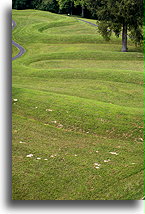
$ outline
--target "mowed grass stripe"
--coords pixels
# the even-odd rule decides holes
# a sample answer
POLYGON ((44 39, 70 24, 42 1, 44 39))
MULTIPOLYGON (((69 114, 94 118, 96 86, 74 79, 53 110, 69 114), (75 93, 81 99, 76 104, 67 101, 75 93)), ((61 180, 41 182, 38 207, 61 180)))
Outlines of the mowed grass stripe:
POLYGON ((30 118, 34 118, 44 122, 44 124, 52 124, 56 121, 54 125, 58 127, 60 123, 64 129, 77 130, 84 132, 92 133, 105 136, 115 137, 128 138, 133 139, 137 141, 143 137, 141 133, 143 124, 139 124, 142 118, 142 109, 133 108, 129 108, 121 106, 118 106, 97 101, 78 97, 74 96, 61 95, 61 94, 46 92, 21 88, 15 89, 16 93, 19 89, 19 94, 16 95, 19 100, 18 105, 16 103, 14 108, 16 112, 20 114, 29 116, 30 118), (52 112, 47 112, 47 109, 52 109, 52 112), (37 101, 39 96, 39 102, 37 101), (118 120, 120 121, 118 124, 118 120))
MULTIPOLYGON (((86 79, 77 79, 73 84, 71 79, 58 79, 57 77, 57 81, 56 83, 56 78, 51 79, 48 83, 45 77, 25 77, 21 82, 21 83, 16 85, 14 84, 12 85, 21 88, 25 87, 26 81, 27 83, 27 89, 31 89, 35 90, 35 85, 32 85, 32 79, 37 85, 37 91, 40 90, 45 92, 49 92, 66 95, 79 97, 107 103, 111 105, 118 105, 123 107, 139 108, 143 108, 142 98, 139 96, 136 98, 137 94, 139 95, 142 91, 142 86, 136 86, 134 89, 134 84, 130 84, 105 81, 100 81, 86 79), (129 92, 127 92, 123 89, 125 85, 128 91, 129 92), (76 87, 81 83, 81 87, 76 87), (113 92, 107 92, 111 90, 113 92), (137 105, 136 101, 138 101, 137 105), (83 85, 82 83, 83 80, 83 85), (117 95, 120 94, 119 96, 117 95)), ((18 82, 21 78, 21 75, 20 77, 15 78, 18 82)))

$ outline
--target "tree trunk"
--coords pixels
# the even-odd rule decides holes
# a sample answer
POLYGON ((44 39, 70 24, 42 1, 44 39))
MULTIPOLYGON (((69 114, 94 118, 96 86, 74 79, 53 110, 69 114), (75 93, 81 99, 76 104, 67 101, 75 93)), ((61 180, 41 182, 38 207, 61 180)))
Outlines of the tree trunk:
POLYGON ((83 4, 82 7, 82 13, 81 17, 84 18, 84 12, 85 8, 83 4))
POLYGON ((73 2, 71 0, 71 9, 70 14, 73 15, 73 2))
POLYGON ((127 44, 127 24, 125 23, 123 23, 122 37, 122 52, 127 52, 128 51, 127 44))

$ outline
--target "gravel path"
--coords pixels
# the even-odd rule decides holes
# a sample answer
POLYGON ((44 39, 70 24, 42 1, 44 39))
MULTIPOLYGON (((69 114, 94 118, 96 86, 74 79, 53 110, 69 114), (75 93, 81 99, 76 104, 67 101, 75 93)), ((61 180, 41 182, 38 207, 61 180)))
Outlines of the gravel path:
MULTIPOLYGON (((13 45, 19 49, 19 52, 16 56, 12 57, 12 60, 14 60, 18 58, 23 55, 26 51, 24 48, 17 43, 12 40, 12 45, 13 45)), ((12 20, 12 28, 13 30, 16 25, 15 21, 12 20)))

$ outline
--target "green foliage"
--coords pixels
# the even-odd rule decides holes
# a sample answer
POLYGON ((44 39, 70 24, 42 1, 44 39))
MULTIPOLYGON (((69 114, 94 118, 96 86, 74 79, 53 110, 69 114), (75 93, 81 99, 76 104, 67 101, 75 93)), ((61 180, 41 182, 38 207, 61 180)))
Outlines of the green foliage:
POLYGON ((85 2, 86 4, 85 0, 74 0, 74 4, 75 6, 82 5, 80 6, 85 6, 85 2))
POLYGON ((103 36, 104 37, 108 39, 108 35, 106 36, 107 33, 105 29, 105 25, 106 25, 106 30, 109 22, 109 28, 115 32, 116 36, 119 36, 120 33, 124 24, 126 24, 128 29, 131 32, 133 40, 135 44, 139 44, 142 42, 143 38, 142 25, 143 27, 143 0, 137 0, 139 1, 133 0, 94 0, 87 0, 87 4, 90 9, 91 9, 92 13, 96 13, 99 21, 100 21, 99 27, 100 31, 103 36))
POLYGON ((59 13, 64 13, 65 10, 65 13, 72 13, 73 6, 74 2, 74 0, 57 0, 59 5, 59 9, 60 9, 59 13))
POLYGON ((106 41, 109 41, 112 34, 112 32, 114 32, 117 38, 118 37, 119 37, 121 30, 121 24, 113 23, 110 21, 97 21, 98 29, 99 32, 106 41))
POLYGON ((143 28, 140 26, 136 27, 138 28, 132 28, 130 31, 129 35, 131 39, 134 43, 136 46, 142 46, 143 44, 143 28))
POLYGON ((57 0, 40 0, 42 1, 38 3, 40 4, 35 5, 35 8, 41 10, 53 12, 58 13, 59 9, 59 6, 57 0))
POLYGON ((25 9, 32 8, 33 2, 35 0, 13 0, 12 3, 12 8, 15 9, 25 9))
POLYGON ((86 0, 36 0, 12 0, 12 8, 15 9, 36 9, 41 10, 48 11, 56 13, 68 14, 72 15, 79 15, 82 13, 83 18, 84 16, 84 9, 85 11, 85 16, 89 18, 92 18, 92 16, 89 10, 87 9, 86 0))
POLYGON ((101 22, 97 21, 98 29, 99 32, 106 41, 109 41, 112 34, 112 30, 110 30, 111 24, 109 21, 103 21, 101 22))

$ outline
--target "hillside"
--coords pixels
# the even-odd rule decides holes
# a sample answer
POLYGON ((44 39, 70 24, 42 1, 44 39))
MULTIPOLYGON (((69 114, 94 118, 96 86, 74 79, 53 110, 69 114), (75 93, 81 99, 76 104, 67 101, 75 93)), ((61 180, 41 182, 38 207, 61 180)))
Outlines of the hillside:
MULTIPOLYGON (((143 54, 140 48, 136 48, 129 40, 129 53, 121 53, 121 39, 114 36, 113 35, 110 42, 104 41, 98 32, 96 27, 71 17, 35 10, 23 10, 19 11, 13 10, 13 19, 18 24, 13 31, 13 40, 20 44, 26 49, 26 53, 19 58, 13 61, 13 71, 12 75, 13 81, 13 179, 13 200, 122 200, 139 199, 143 197, 143 54), (26 156, 33 153, 32 157, 26 156)), ((13 54, 18 51, 14 47, 13 54)))

